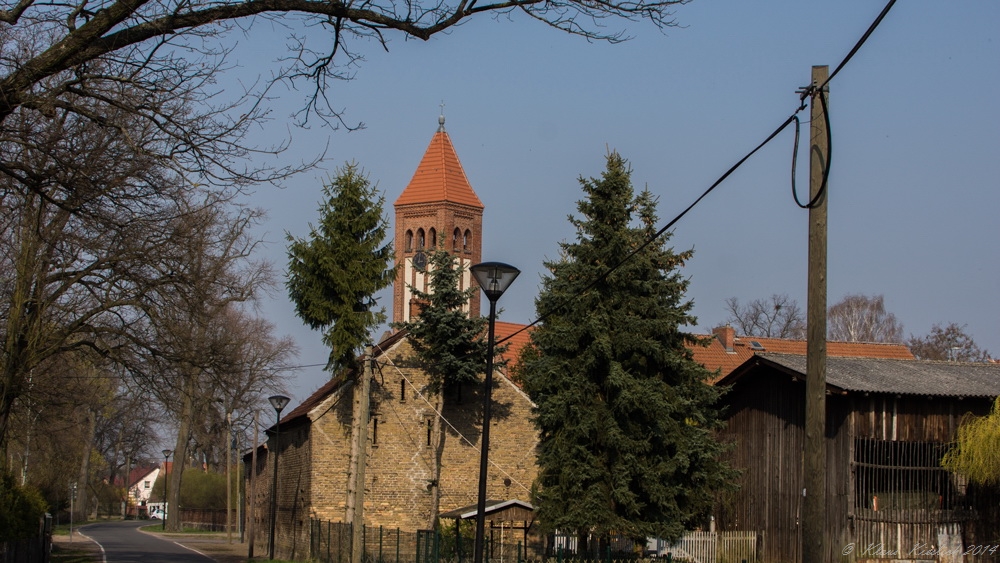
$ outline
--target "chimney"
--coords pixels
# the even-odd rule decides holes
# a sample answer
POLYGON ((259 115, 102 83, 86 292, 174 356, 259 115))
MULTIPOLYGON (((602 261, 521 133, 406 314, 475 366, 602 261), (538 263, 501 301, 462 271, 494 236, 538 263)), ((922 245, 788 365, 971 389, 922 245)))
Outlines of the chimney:
POLYGON ((712 332, 719 340, 725 348, 727 352, 733 352, 735 343, 735 329, 729 325, 726 325, 715 328, 712 332))

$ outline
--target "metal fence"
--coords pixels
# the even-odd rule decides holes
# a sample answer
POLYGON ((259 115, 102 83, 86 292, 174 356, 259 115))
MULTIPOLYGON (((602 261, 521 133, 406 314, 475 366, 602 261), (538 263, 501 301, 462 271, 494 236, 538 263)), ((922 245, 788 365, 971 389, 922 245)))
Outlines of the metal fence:
MULTIPOLYGON (((467 537, 427 530, 408 532, 391 528, 366 526, 363 530, 363 560, 367 563, 468 563, 474 559, 474 540, 467 537)), ((349 563, 351 559, 352 539, 352 524, 311 519, 310 528, 310 558, 320 563, 349 563)), ((491 563, 515 563, 538 559, 529 555, 523 542, 506 542, 492 541, 487 537, 484 545, 485 559, 491 563)))
MULTIPOLYGON (((756 532, 691 532, 672 544, 654 539, 639 544, 625 537, 612 537, 606 543, 603 552, 579 550, 577 537, 561 534, 529 539, 528 543, 520 542, 491 541, 490 534, 485 538, 484 559, 489 563, 574 563, 586 561, 596 563, 619 563, 660 558, 693 563, 759 563, 760 537, 756 532)), ((363 560, 367 563, 467 563, 473 560, 473 538, 426 530, 413 532, 381 527, 365 527, 363 531, 363 560)), ((349 563, 351 559, 351 524, 312 519, 310 527, 310 558, 319 563, 349 563)), ((587 542, 596 546, 597 542, 587 542)))
POLYGON ((39 529, 37 537, 17 540, 0 540, 0 563, 46 563, 50 560, 52 527, 52 518, 50 514, 46 514, 39 520, 39 529))
MULTIPOLYGON (((595 561, 603 563, 654 559, 654 558, 693 563, 758 563, 760 555, 760 535, 755 532, 698 532, 687 532, 681 539, 671 544, 663 540, 652 538, 643 543, 619 536, 613 536, 607 540, 603 553, 578 549, 578 540, 575 536, 557 535, 551 537, 545 558, 560 563, 564 560, 579 561, 595 561)), ((598 542, 590 541, 589 545, 593 546, 598 542)))

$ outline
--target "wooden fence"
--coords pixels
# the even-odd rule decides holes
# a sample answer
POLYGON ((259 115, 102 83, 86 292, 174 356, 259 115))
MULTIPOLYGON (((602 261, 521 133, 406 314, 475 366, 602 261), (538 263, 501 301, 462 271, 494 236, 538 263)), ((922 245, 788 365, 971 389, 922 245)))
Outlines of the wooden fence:
POLYGON ((759 561, 760 548, 759 535, 754 532, 689 532, 678 541, 673 544, 664 544, 663 549, 657 550, 657 555, 661 557, 669 556, 674 560, 681 560, 693 563, 755 563, 759 561))

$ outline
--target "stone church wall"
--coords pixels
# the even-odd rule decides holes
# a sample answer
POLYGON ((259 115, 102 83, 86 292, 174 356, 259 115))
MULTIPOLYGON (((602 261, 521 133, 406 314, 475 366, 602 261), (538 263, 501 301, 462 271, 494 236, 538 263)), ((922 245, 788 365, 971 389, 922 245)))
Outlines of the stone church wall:
MULTIPOLYGON (((429 443, 437 397, 426 394, 427 375, 420 368, 409 343, 404 340, 380 357, 372 388, 372 411, 368 431, 369 441, 366 471, 365 524, 412 531, 429 527, 431 520, 432 484, 437 447, 429 443)), ((523 393, 497 372, 493 394, 493 424, 491 428, 491 464, 487 484, 489 498, 530 500, 530 487, 537 473, 535 462, 536 433, 530 419, 530 402, 523 393)), ((343 522, 346 507, 349 459, 352 390, 345 390, 342 397, 335 393, 312 412, 312 514, 317 518, 343 522)), ((446 419, 444 448, 441 453, 440 512, 474 504, 477 500, 482 399, 478 386, 470 386, 457 395, 446 396, 443 412, 446 419)))

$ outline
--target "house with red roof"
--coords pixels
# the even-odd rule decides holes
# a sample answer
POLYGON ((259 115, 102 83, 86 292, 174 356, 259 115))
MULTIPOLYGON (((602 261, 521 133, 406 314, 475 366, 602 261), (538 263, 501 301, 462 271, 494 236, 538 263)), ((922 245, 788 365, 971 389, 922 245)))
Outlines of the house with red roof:
POLYGON ((127 477, 127 511, 129 515, 141 517, 146 516, 153 516, 147 508, 152 500, 163 502, 160 498, 152 499, 153 487, 157 479, 168 469, 171 462, 164 462, 157 465, 143 464, 131 469, 127 477))
MULTIPOLYGON (((766 353, 792 354, 806 356, 807 340, 738 336, 730 325, 716 327, 707 338, 709 342, 707 346, 692 345, 691 349, 695 360, 717 374, 713 382, 723 378, 755 355, 766 353)), ((848 357, 914 360, 914 356, 906 345, 899 343, 872 343, 827 341, 827 357, 848 357)))

